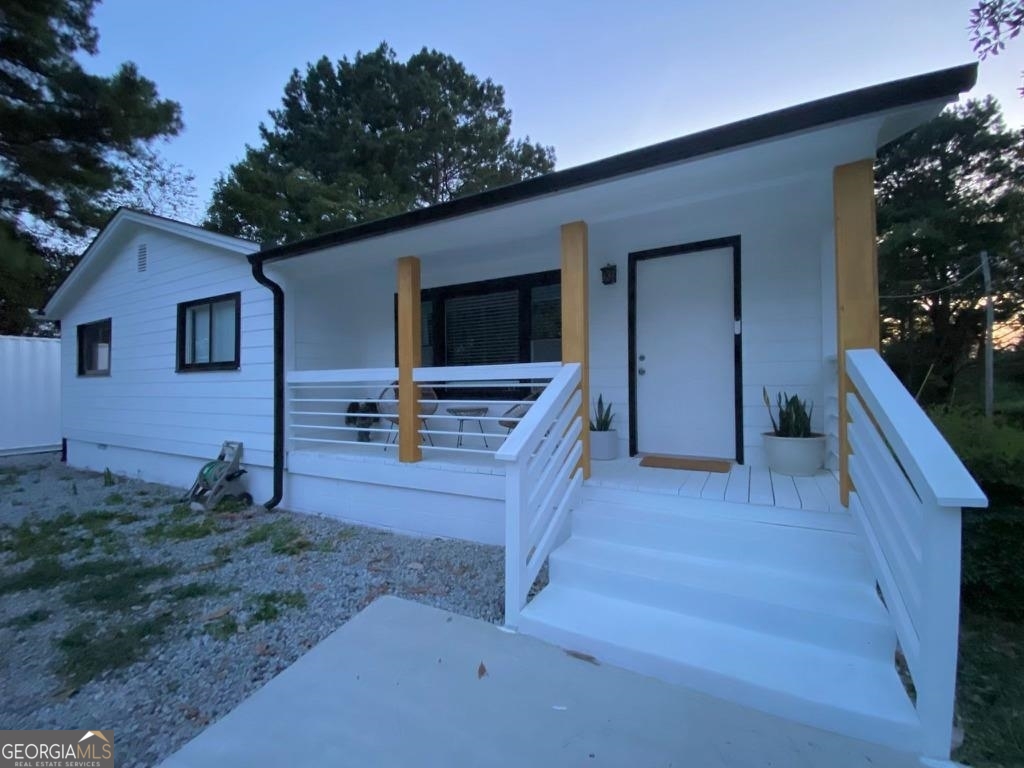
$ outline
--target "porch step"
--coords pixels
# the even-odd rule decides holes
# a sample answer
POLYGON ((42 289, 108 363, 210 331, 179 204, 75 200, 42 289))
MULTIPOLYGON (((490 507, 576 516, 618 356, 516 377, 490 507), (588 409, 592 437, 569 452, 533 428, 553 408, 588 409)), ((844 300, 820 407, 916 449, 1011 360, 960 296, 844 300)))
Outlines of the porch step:
POLYGON ((592 655, 599 660, 816 727, 906 750, 917 749, 920 731, 916 714, 889 659, 881 661, 667 610, 551 582, 524 610, 520 619, 519 630, 565 648, 592 655))
POLYGON ((549 556, 549 584, 521 611, 519 630, 566 648, 590 654, 600 660, 817 727, 909 751, 918 748, 920 723, 894 667, 896 634, 887 611, 879 599, 866 554, 844 515, 765 507, 606 489, 584 489, 584 498, 572 514, 570 537, 549 556))
POLYGON ((856 536, 850 533, 785 524, 716 517, 701 510, 701 502, 679 502, 676 508, 669 509, 590 500, 584 502, 573 512, 572 533, 579 536, 692 557, 731 561, 750 565, 802 573, 816 579, 827 573, 829 580, 862 583, 873 580, 868 562, 856 536))
POLYGON ((897 639, 885 609, 871 584, 852 581, 836 581, 800 572, 729 560, 717 560, 625 545, 575 535, 550 556, 550 581, 561 586, 590 590, 606 596, 811 643, 878 660, 892 659, 897 639))

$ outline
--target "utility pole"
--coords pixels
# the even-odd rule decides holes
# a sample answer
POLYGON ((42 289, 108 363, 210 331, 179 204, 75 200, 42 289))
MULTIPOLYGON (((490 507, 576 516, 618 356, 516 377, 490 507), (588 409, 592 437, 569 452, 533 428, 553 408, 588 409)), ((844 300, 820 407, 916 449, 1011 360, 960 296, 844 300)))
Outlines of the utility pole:
POLYGON ((990 265, 987 251, 982 251, 980 255, 986 298, 985 356, 984 361, 985 381, 984 385, 985 413, 987 420, 992 421, 994 408, 994 375, 993 342, 994 311, 991 284, 991 276, 990 265))

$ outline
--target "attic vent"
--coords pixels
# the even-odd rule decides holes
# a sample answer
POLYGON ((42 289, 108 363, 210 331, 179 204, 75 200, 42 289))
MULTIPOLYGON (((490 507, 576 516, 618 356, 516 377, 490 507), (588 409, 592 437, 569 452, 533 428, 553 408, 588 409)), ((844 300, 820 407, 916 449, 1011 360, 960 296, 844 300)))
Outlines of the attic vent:
POLYGON ((139 244, 137 252, 137 271, 141 273, 147 271, 148 261, 148 250, 146 244, 139 244))

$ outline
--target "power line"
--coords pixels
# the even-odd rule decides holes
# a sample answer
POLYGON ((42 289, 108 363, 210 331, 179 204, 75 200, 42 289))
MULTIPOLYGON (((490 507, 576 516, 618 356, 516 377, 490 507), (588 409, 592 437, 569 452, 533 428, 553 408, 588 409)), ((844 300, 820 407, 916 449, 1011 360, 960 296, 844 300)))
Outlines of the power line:
POLYGON ((937 294, 950 290, 962 284, 967 280, 982 270, 982 266, 979 265, 956 281, 940 288, 913 294, 893 295, 880 296, 879 299, 915 299, 937 294))

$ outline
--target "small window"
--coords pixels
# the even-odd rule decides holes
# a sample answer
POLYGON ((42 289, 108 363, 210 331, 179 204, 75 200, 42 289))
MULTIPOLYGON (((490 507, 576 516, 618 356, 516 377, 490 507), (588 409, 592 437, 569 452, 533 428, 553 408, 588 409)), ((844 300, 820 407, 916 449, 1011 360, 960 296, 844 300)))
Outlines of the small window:
POLYGON ((240 368, 240 293, 235 293, 178 304, 177 357, 177 371, 214 370, 231 370, 240 368))
POLYGON ((78 356, 78 376, 108 376, 110 372, 111 340, 111 318, 77 326, 78 356))

